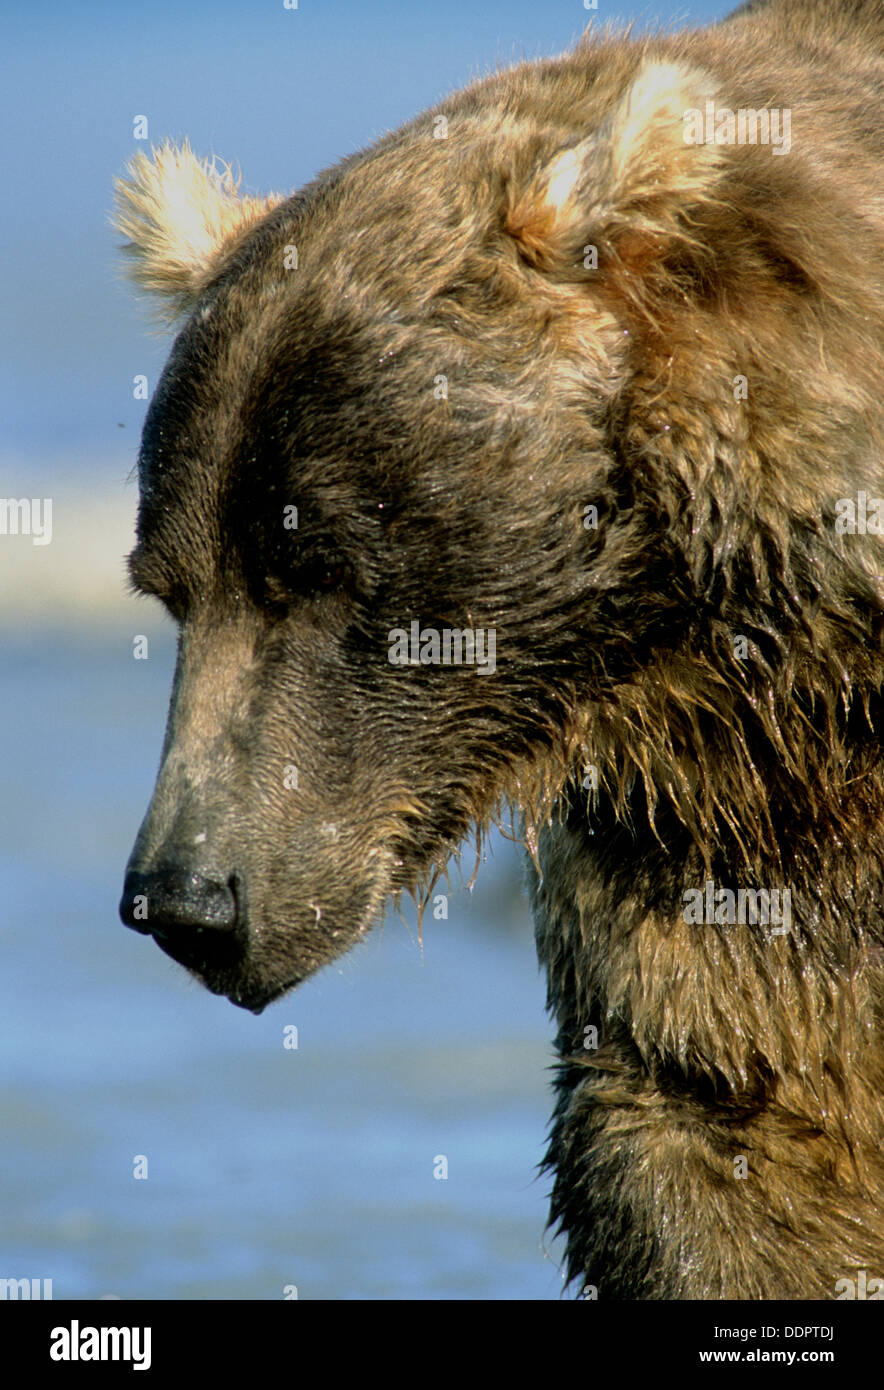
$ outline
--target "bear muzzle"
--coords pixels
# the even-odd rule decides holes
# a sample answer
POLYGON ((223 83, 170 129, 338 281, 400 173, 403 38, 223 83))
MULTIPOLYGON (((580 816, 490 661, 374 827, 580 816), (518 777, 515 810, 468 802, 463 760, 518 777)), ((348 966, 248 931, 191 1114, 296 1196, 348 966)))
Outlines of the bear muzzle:
POLYGON ((204 977, 235 970, 242 965, 247 949, 247 931, 240 879, 235 874, 225 883, 177 867, 160 867, 147 873, 130 870, 126 875, 119 910, 122 923, 143 934, 151 935, 162 949, 180 964, 204 977))

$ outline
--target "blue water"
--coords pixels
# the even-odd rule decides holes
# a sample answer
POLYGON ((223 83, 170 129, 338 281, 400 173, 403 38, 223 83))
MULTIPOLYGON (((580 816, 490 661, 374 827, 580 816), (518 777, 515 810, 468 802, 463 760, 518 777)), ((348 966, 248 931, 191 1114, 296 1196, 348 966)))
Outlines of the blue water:
POLYGON ((131 659, 131 633, 4 634, 0 678, 0 751, 4 789, 0 809, 0 1107, 0 1278, 52 1278, 54 1298, 280 1299, 289 1285, 304 1299, 553 1298, 561 1291, 555 1244, 543 1237, 549 1180, 536 1174, 548 1121, 552 1024, 546 1019, 518 853, 499 837, 471 895, 454 872, 448 922, 425 920, 421 950, 413 918, 394 915, 350 956, 256 1018, 206 993, 149 941, 121 927, 116 914, 123 868, 155 777, 173 664, 171 637, 154 638, 149 662, 131 659), (298 1050, 284 1049, 284 1027, 298 1027, 298 1050), (432 1176, 438 1155, 447 1157, 448 1179, 432 1176), (147 1178, 133 1176, 138 1155, 147 1159, 147 1178))

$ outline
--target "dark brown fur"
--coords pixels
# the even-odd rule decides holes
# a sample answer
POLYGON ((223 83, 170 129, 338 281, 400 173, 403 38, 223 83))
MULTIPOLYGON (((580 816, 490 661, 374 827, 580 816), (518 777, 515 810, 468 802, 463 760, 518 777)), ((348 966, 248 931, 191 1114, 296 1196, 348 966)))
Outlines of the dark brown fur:
POLYGON ((188 248, 168 262, 140 172, 123 196, 140 277, 189 313, 145 425, 135 582, 169 604, 183 635, 163 768, 130 865, 134 884, 166 871, 234 884, 239 922, 231 950, 209 957, 163 922, 157 938, 214 990, 256 1010, 346 949, 370 927, 389 892, 422 891, 472 825, 486 826, 507 799, 525 812, 539 947, 559 1028, 558 1102, 547 1163, 554 1176, 551 1218, 567 1232, 567 1274, 605 1298, 834 1298, 838 1279, 884 1276, 884 770, 882 766, 882 537, 835 531, 838 499, 883 495, 884 343, 881 86, 884 75, 884 5, 787 1, 750 7, 713 30, 645 40, 590 36, 571 56, 505 71, 471 87, 272 209, 225 210, 209 260, 188 248), (721 107, 790 108, 793 148, 685 146, 679 112, 710 97, 721 107), (420 624, 496 629, 497 670, 388 663, 388 632, 420 624), (684 922, 684 894, 705 883, 792 891, 792 929, 684 922), (298 532, 281 527, 286 503, 299 506, 298 532), (448 139, 433 140, 433 116, 447 117, 448 139), (298 791, 284 787, 285 765, 298 766, 298 791), (584 268, 585 246, 598 246, 598 270, 584 268), (585 506, 598 507, 598 529, 583 528, 585 506), (282 269, 296 243, 299 269, 282 269))

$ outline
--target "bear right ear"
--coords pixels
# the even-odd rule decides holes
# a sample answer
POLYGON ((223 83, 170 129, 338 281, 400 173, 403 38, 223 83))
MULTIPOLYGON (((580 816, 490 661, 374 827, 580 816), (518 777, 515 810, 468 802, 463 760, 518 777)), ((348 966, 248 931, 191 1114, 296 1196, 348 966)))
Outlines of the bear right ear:
POLYGON ((140 286, 163 297, 171 317, 189 308, 210 278, 222 252, 237 236, 282 201, 282 194, 261 198, 238 197, 238 183, 228 166, 218 167, 214 160, 199 161, 186 141, 179 148, 170 142, 152 150, 152 159, 139 151, 127 164, 128 177, 115 180, 116 211, 112 222, 129 240, 124 249, 131 256, 131 275, 140 286))
POLYGON ((646 60, 598 131, 558 154, 535 175, 527 190, 509 203, 504 227, 515 240, 524 259, 544 270, 573 261, 575 249, 590 241, 623 266, 640 265, 674 237, 689 237, 684 219, 693 207, 714 195, 714 187, 724 166, 720 146, 688 143, 685 137, 685 116, 715 91, 716 81, 701 70, 670 60, 646 60))

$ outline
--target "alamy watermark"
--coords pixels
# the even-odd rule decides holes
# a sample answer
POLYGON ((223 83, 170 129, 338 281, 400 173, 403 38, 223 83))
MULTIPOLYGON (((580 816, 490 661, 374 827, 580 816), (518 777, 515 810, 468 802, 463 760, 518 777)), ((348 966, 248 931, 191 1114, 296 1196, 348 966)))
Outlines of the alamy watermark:
POLYGON ((791 927, 791 889, 741 888, 734 890, 722 887, 717 889, 713 880, 707 880, 703 889, 689 889, 684 892, 683 921, 693 925, 769 925, 773 936, 787 934, 791 927))
POLYGON ((861 534, 884 535, 884 499, 872 497, 865 491, 859 491, 856 500, 849 498, 837 499, 835 506, 836 513, 835 530, 837 534, 861 534))
POLYGON ((52 1300, 52 1278, 29 1278, 0 1278, 0 1300, 28 1300, 52 1300))
POLYGON ((52 1329, 49 1353, 50 1359, 57 1362, 98 1361, 120 1361, 131 1362, 134 1371, 151 1369, 151 1330, 150 1326, 134 1327, 81 1326, 79 1320, 73 1319, 68 1326, 58 1326, 52 1329))
POLYGON ((412 665, 476 665, 478 675, 493 674, 496 668, 496 630, 492 628, 461 629, 449 628, 421 628, 420 621, 415 619, 410 624, 409 631, 399 628, 391 630, 388 635, 388 659, 391 664, 412 665))
POLYGON ((735 111, 729 108, 716 108, 714 101, 707 99, 704 108, 689 108, 683 114, 684 129, 683 136, 685 144, 696 145, 709 144, 770 145, 772 155, 785 155, 791 150, 791 108, 740 108, 735 111))
POLYGON ((34 545, 48 545, 52 538, 52 498, 28 499, 0 498, 0 536, 9 535, 30 535, 34 545))
POLYGON ((835 1284, 836 1301, 884 1301, 884 1279, 877 1277, 870 1277, 866 1269, 859 1269, 855 1278, 846 1276, 837 1280, 835 1284))

